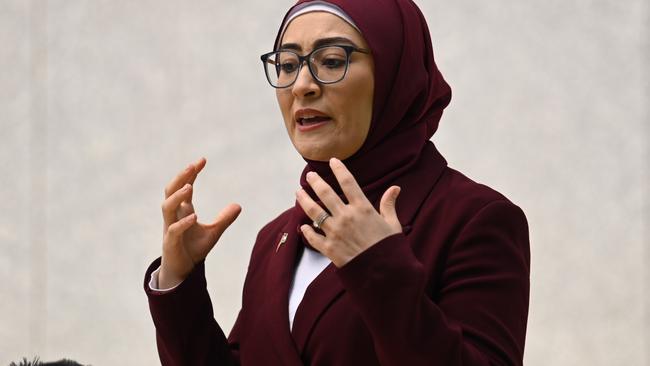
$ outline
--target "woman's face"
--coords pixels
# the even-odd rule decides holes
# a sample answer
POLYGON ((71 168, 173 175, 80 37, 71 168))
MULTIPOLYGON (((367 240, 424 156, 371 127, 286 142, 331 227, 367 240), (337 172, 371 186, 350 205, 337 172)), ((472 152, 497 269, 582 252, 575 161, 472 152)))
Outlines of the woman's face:
MULTIPOLYGON (((372 115, 374 84, 374 63, 371 55, 353 51, 350 57, 349 67, 346 76, 339 82, 332 84, 320 84, 311 75, 305 62, 293 86, 275 91, 290 139, 299 153, 309 160, 326 161, 333 157, 343 160, 354 154, 363 144, 368 134, 372 115), (305 121, 302 117, 319 117, 310 121, 305 121)), ((324 44, 349 45, 368 50, 368 45, 357 30, 339 17, 325 12, 311 12, 297 17, 288 25, 279 48, 293 51, 301 55, 306 55, 314 48, 324 44)))

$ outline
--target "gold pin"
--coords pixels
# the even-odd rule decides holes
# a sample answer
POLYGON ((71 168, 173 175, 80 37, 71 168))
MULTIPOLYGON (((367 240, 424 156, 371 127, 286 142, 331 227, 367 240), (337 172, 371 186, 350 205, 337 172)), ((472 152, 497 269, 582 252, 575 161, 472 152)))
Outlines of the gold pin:
POLYGON ((288 237, 288 233, 283 233, 283 234, 276 248, 276 253, 278 252, 280 248, 286 241, 288 237))

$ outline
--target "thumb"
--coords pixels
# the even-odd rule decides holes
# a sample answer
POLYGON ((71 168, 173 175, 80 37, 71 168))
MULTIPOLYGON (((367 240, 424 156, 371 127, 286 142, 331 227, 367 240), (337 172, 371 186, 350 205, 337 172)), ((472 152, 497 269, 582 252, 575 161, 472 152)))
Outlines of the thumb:
POLYGON ((396 201, 401 189, 399 186, 392 186, 386 190, 382 197, 380 201, 380 214, 386 221, 390 226, 400 230, 401 232, 401 225, 397 216, 396 209, 396 201))
POLYGON ((222 209, 212 223, 205 226, 213 232, 214 241, 216 242, 227 228, 232 224, 241 212, 241 207, 237 204, 231 203, 222 209))

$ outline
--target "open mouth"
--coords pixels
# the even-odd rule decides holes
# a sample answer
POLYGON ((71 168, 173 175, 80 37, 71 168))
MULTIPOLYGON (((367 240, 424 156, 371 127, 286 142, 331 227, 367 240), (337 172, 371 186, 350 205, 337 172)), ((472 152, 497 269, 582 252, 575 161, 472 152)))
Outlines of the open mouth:
POLYGON ((323 112, 316 109, 308 108, 300 109, 296 111, 294 116, 298 129, 303 132, 307 132, 318 129, 322 126, 326 125, 333 120, 332 118, 323 112))
POLYGON ((326 122, 331 120, 332 119, 326 116, 306 116, 304 117, 300 117, 297 119, 297 123, 302 126, 308 126, 315 125, 321 123, 326 122))

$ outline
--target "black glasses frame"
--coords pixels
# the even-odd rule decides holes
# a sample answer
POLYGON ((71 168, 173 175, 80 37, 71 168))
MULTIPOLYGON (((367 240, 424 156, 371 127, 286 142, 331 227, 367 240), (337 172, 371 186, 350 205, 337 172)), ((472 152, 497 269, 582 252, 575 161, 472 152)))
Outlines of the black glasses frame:
POLYGON ((262 62, 265 75, 270 85, 275 88, 280 89, 291 87, 295 83, 302 68, 304 62, 306 62, 310 73, 313 79, 322 84, 331 84, 339 82, 344 79, 349 68, 350 57, 353 52, 357 52, 367 54, 371 52, 368 50, 349 45, 323 45, 325 46, 318 47, 314 49, 306 55, 302 56, 295 52, 290 50, 278 50, 267 53, 260 56, 262 62), (313 53, 325 48, 329 48, 330 47, 338 47, 344 49, 346 53, 346 59, 345 70, 340 79, 333 81, 324 81, 317 77, 312 69, 312 65, 309 61, 313 53), (289 52, 295 54, 298 59, 299 63, 295 78, 291 83, 285 86, 277 86, 272 83, 267 71, 267 64, 274 64, 268 60, 270 57, 279 52, 289 52))

